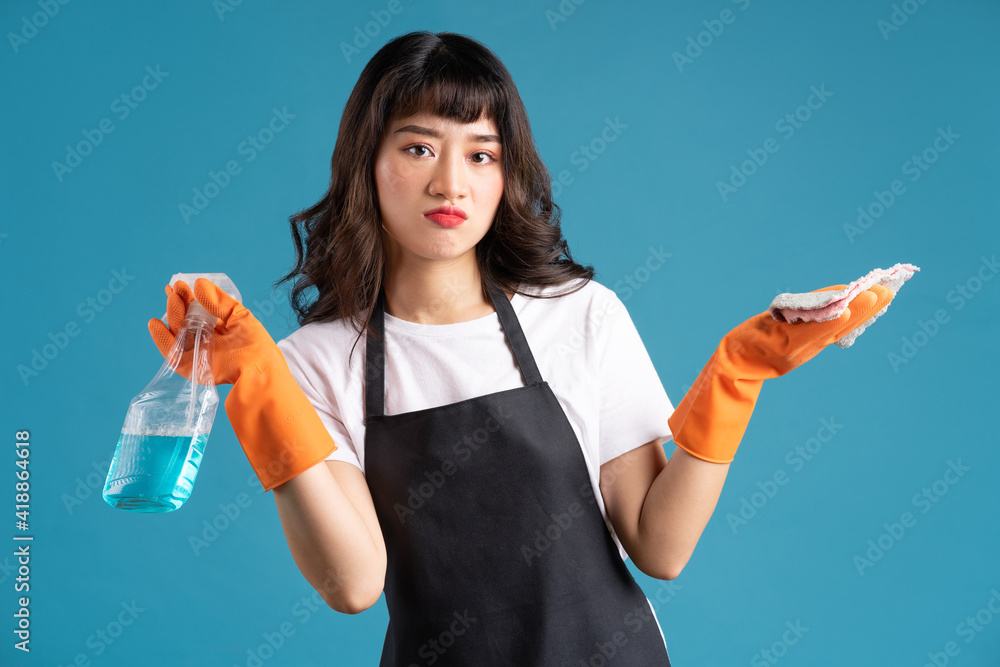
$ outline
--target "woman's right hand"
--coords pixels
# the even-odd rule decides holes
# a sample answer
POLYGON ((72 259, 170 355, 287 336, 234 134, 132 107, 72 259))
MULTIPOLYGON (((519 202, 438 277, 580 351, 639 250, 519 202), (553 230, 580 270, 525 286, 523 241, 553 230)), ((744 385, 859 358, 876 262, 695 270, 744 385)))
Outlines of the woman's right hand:
MULTIPOLYGON (((294 379, 282 353, 266 330, 245 307, 207 279, 200 278, 195 281, 193 292, 183 281, 176 281, 173 289, 167 287, 169 328, 158 319, 151 319, 148 324, 154 342, 166 358, 184 321, 188 308, 194 299, 219 320, 215 324, 216 341, 211 370, 217 384, 233 384, 224 404, 230 423, 265 491, 269 491, 322 461, 337 447, 316 411, 294 379)), ((191 361, 189 351, 177 369, 190 375, 191 361)))
MULTIPOLYGON (((242 305, 209 280, 200 278, 195 281, 194 291, 183 281, 179 280, 165 287, 167 297, 167 316, 169 327, 157 318, 149 319, 148 328, 155 344, 163 356, 167 357, 185 320, 190 304, 196 300, 211 314, 218 318, 214 328, 215 348, 212 358, 212 373, 216 384, 234 384, 248 366, 270 365, 280 352, 270 335, 260 322, 242 305)), ((191 374, 191 352, 186 352, 177 365, 176 371, 188 378, 191 374)))

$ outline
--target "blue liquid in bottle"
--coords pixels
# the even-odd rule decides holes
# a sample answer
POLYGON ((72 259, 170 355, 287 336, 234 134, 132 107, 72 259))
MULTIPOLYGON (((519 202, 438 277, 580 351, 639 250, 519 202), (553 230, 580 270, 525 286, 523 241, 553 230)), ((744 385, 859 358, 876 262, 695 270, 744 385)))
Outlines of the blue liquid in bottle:
POLYGON ((105 501, 115 508, 138 512, 169 512, 177 509, 190 497, 209 434, 193 436, 136 434, 123 432, 119 439, 103 494, 105 501))

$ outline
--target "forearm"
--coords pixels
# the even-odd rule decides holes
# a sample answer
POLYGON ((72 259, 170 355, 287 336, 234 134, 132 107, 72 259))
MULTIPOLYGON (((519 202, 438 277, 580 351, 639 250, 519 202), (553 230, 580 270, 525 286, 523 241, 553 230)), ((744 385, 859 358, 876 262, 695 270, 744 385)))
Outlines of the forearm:
POLYGON ((324 461, 272 490, 289 549, 302 574, 332 608, 343 613, 357 613, 371 606, 381 593, 385 572, 385 557, 378 550, 366 524, 324 461))
POLYGON ((638 527, 639 558, 632 559, 646 573, 661 579, 673 579, 679 574, 690 558, 718 502, 730 465, 713 463, 702 460, 677 447, 665 466, 656 476, 644 499, 638 527))

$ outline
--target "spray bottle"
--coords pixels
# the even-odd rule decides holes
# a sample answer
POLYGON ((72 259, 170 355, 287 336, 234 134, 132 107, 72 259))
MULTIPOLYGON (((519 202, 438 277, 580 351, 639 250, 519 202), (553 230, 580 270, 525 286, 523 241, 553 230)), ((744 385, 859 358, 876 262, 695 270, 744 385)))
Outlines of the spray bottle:
MULTIPOLYGON (((159 371, 144 389, 132 399, 110 467, 103 493, 104 500, 114 508, 135 512, 168 512, 178 509, 191 494, 219 401, 212 371, 216 317, 206 311, 200 303, 193 301, 188 307, 185 320, 169 353, 159 371), (176 371, 184 355, 190 355, 190 378, 176 371)), ((178 279, 193 287, 196 278, 206 278, 239 302, 241 297, 233 282, 223 273, 201 273, 197 274, 175 274, 170 281, 171 287, 178 279)))

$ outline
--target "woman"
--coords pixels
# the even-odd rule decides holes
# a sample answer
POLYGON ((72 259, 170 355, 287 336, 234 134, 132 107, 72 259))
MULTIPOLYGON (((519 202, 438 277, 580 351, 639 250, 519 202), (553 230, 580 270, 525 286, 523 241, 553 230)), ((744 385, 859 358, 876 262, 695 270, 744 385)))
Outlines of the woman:
POLYGON ((164 354, 194 297, 219 317, 215 380, 235 384, 225 402, 230 421, 265 490, 273 490, 289 549, 303 574, 335 611, 359 614, 385 594, 390 617, 380 665, 501 665, 670 665, 665 640, 650 604, 624 565, 626 556, 651 577, 673 579, 684 568, 712 513, 762 380, 787 372, 882 308, 892 295, 875 289, 859 296, 842 318, 815 326, 779 324, 761 314, 731 331, 675 412, 624 307, 611 290, 593 281, 594 269, 574 263, 563 237, 547 171, 534 149, 529 122, 509 72, 485 46, 460 34, 416 32, 389 41, 367 64, 346 105, 332 159, 331 186, 322 201, 291 219, 298 261, 282 282, 296 278, 292 299, 302 327, 277 345, 247 310, 204 279, 167 289, 170 328, 150 319, 150 332, 164 354), (661 444, 672 437, 681 442, 668 462, 661 444), (301 298, 307 289, 317 290, 313 302, 301 298))

